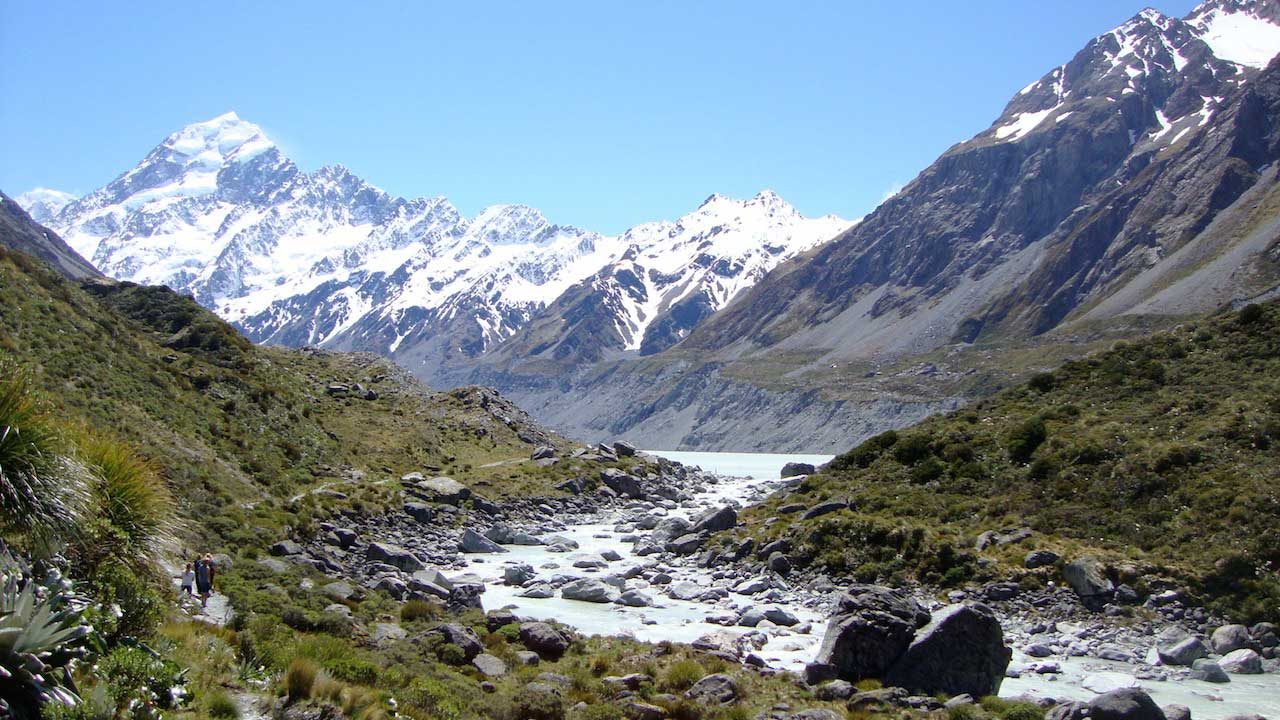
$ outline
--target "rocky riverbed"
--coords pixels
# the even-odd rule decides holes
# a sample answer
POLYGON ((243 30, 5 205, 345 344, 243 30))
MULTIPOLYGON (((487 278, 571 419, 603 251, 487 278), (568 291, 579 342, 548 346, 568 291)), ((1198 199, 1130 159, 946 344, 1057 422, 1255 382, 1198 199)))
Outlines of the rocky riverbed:
MULTIPOLYGON (((448 479, 406 475, 404 512, 376 518, 353 516, 349 526, 328 525, 310 542, 281 541, 263 563, 306 563, 336 578, 325 590, 339 600, 375 587, 401 599, 424 598, 451 605, 510 610, 523 617, 557 620, 591 634, 627 634, 642 640, 686 642, 734 661, 755 665, 767 672, 802 671, 818 657, 840 587, 825 577, 795 577, 784 549, 743 544, 725 555, 703 548, 711 533, 734 526, 738 509, 758 501, 790 479, 777 477, 787 456, 741 456, 698 453, 693 459, 725 466, 737 476, 710 473, 663 459, 638 459, 630 471, 604 470, 597 489, 572 488, 566 497, 523 501, 500 507, 474 497, 448 479)), ((944 596, 920 587, 909 592, 923 610, 936 612, 948 603, 982 603, 997 619, 1012 653, 1000 695, 1026 695, 1044 703, 1091 698, 1111 690, 1141 686, 1163 705, 1189 707, 1196 718, 1222 718, 1247 711, 1280 717, 1280 672, 1274 626, 1230 626, 1199 608, 1187 606, 1175 589, 1151 598, 1129 597, 1125 588, 1105 587, 1087 561, 1066 564, 1063 581, 1029 593, 1011 583, 996 583, 944 596)), ((1018 542, 1016 529, 988 542, 1018 542)), ((633 447, 600 448, 629 458, 633 447)), ((822 458, 800 458, 794 472, 822 458)))

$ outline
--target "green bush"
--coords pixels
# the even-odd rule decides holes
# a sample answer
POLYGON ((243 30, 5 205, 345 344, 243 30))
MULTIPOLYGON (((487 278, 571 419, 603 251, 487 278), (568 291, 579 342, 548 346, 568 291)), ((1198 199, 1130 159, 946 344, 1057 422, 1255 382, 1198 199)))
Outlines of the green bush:
POLYGON ((156 709, 170 709, 173 705, 174 695, 173 690, 184 683, 186 671, 173 662, 162 658, 140 647, 118 646, 97 663, 97 675, 99 680, 105 681, 110 696, 117 709, 121 711, 132 705, 156 709))
POLYGON ((464 708, 468 706, 461 696, 442 681, 428 677, 414 677, 402 694, 404 702, 411 707, 421 710, 430 716, 444 720, 455 720, 462 716, 464 708))
POLYGON ((441 609, 439 605, 425 600, 409 600, 400 608, 400 615, 402 622, 411 622, 417 620, 432 620, 441 616, 441 609))
POLYGON ((222 690, 215 690, 205 698, 204 703, 207 714, 211 717, 221 720, 237 720, 239 716, 239 709, 233 698, 226 692, 222 690))
POLYGON ((105 606, 116 606, 119 610, 119 617, 102 618, 104 624, 98 628, 110 644, 128 638, 145 638, 151 636, 164 618, 170 603, 157 588, 157 580, 140 576, 132 568, 108 562, 99 567, 88 583, 88 592, 105 606))
POLYGON ((666 689, 681 691, 686 690, 691 687, 706 674, 702 666, 696 661, 689 659, 684 659, 672 663, 667 669, 663 677, 663 685, 666 689))
POLYGON ((1027 383, 1030 388, 1042 393, 1047 393, 1054 389, 1056 382, 1055 375, 1051 372, 1042 372, 1034 375, 1029 379, 1027 383))
POLYGON ((1239 323, 1243 325, 1249 325, 1257 322, 1263 319, 1264 315, 1263 308, 1257 304, 1248 304, 1239 311, 1238 316, 1239 323))
POLYGON ((1019 463, 1025 463, 1029 462, 1033 453, 1047 439, 1047 429, 1042 418, 1038 417, 1033 417, 1026 420, 1011 430, 1006 441, 1006 449, 1011 459, 1019 463))
POLYGON ((918 433, 907 436, 896 443, 893 450, 894 459, 904 465, 915 465, 931 455, 930 438, 924 434, 918 433))
POLYGON ((467 661, 466 654, 464 650, 456 644, 452 643, 446 643, 439 648, 438 656, 441 661, 449 665, 458 666, 464 665, 467 661))

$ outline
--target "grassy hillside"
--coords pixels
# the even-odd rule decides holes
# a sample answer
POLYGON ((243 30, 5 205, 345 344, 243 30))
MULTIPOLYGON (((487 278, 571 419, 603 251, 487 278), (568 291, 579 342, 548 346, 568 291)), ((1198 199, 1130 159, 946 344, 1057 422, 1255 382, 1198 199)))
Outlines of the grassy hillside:
POLYGON ((206 543, 246 543, 243 532, 271 533, 280 525, 269 518, 287 499, 315 487, 351 477, 351 470, 363 472, 369 486, 414 470, 449 474, 492 497, 534 493, 551 494, 553 484, 585 469, 570 462, 544 469, 528 463, 483 467, 498 460, 527 459, 532 446, 519 436, 564 446, 567 441, 547 435, 510 406, 488 402, 481 391, 431 392, 394 365, 371 356, 256 347, 193 301, 163 288, 104 283, 72 284, 26 256, 0 250, 0 286, 6 300, 0 307, 0 354, 30 371, 60 412, 134 443, 159 463, 185 506, 185 516, 204 519, 194 527, 206 543), (376 399, 327 391, 331 383, 359 384, 376 394, 376 399))
POLYGON ((1191 323, 1076 361, 957 412, 873 438, 837 458, 799 487, 749 512, 737 536, 790 540, 800 561, 830 573, 862 579, 915 578, 946 586, 1019 572, 1021 557, 1034 546, 1057 550, 1068 559, 1088 552, 1111 560, 1124 581, 1151 586, 1163 577, 1186 583, 1238 617, 1280 616, 1280 309, 1274 303, 1191 323), (1036 533, 1029 542, 983 553, 998 562, 986 568, 972 547, 979 532, 1024 525, 1036 533), (849 500, 850 508, 808 520, 778 511, 784 505, 807 507, 829 499, 849 500))

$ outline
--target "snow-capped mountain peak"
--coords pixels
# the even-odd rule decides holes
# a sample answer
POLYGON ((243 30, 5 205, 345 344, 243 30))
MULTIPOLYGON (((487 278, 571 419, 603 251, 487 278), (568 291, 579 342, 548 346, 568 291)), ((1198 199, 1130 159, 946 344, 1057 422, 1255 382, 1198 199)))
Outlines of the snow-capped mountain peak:
POLYGON ((34 221, 44 224, 54 217, 67 205, 75 201, 77 197, 70 193, 43 187, 36 187, 17 196, 14 200, 20 206, 25 209, 34 221))
POLYGON ((1210 0, 1197 7, 1187 18, 1187 22, 1198 30, 1202 39, 1220 59, 1256 69, 1264 68, 1280 51, 1280 8, 1276 3, 1263 0, 1210 0))
POLYGON ((1074 114, 1078 122, 1087 117, 1097 122, 1129 101, 1154 107, 1135 108, 1146 117, 1131 126, 1131 144, 1160 148, 1177 141, 1193 128, 1205 125, 1229 92, 1280 54, 1280 3, 1275 0, 1207 0, 1181 20, 1148 7, 1118 27, 1095 38, 1068 63, 1052 70, 1017 94, 983 140, 1010 143, 1046 133, 1074 114), (1112 110, 1099 109, 1098 100, 1113 104, 1112 110))

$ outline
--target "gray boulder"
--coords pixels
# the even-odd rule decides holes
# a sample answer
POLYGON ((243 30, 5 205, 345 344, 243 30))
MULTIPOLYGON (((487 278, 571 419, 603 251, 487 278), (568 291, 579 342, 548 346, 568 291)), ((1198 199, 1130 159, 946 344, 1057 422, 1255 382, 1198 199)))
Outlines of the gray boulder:
POLYGON ((1230 678, 1219 664, 1215 661, 1206 658, 1203 658, 1193 661, 1189 678, 1212 683, 1225 683, 1230 682, 1230 678))
POLYGON ((636 589, 632 589, 623 592, 617 601, 618 604, 631 607, 649 607, 653 605, 653 601, 650 596, 636 589))
POLYGON ((643 486, 638 478, 614 468, 606 468, 600 472, 600 479, 609 488, 620 495, 641 500, 644 496, 643 486))
POLYGON ((470 489, 449 477, 439 476, 419 481, 414 485, 424 497, 433 502, 452 505, 457 505, 469 498, 471 494, 470 489))
POLYGON ((638 449, 632 444, 625 441, 616 441, 611 446, 618 457, 631 457, 636 455, 638 449))
POLYGON ((1088 609, 1098 611, 1114 597, 1115 587, 1111 580, 1106 577, 1104 565, 1094 557, 1084 557, 1064 565, 1063 574, 1068 583, 1088 609))
POLYGON ((554 458, 556 455, 556 449, 550 446, 542 445, 536 447, 531 454, 531 459, 536 460, 554 458))
POLYGON ((1254 641, 1262 648, 1272 648, 1280 646, 1280 633, 1277 632, 1277 627, 1273 623, 1265 622, 1260 622, 1250 627, 1250 634, 1254 641))
POLYGON ((1045 713, 1045 720, 1084 720, 1088 717, 1089 709, 1088 704, 1078 701, 1067 701, 1054 706, 1045 713))
POLYGON ((460 539, 458 547, 463 553, 507 553, 507 549, 469 528, 464 530, 460 539))
POLYGON ((404 512, 417 521, 425 524, 433 521, 435 517, 435 509, 426 503, 411 501, 404 503, 403 508, 404 512))
POLYGON ((1058 554, 1052 551, 1043 549, 1030 551, 1024 558, 1024 567, 1028 569, 1032 569, 1054 565, 1059 559, 1058 554))
POLYGON ((698 533, 711 532, 718 532, 730 529, 737 525, 738 517, 733 507, 727 505, 709 512, 696 521, 692 531, 698 533))
POLYGON ((1206 657, 1209 653, 1208 649, 1198 637, 1187 637, 1171 645, 1163 646, 1158 642, 1156 647, 1159 660, 1164 664, 1168 665, 1191 666, 1196 660, 1206 657))
POLYGON ((484 676, 492 678, 501 677, 507 674, 507 667, 504 661, 497 657, 486 653, 481 653, 471 660, 472 665, 484 676))
POLYGON ((297 542, 290 540, 283 540, 273 544, 268 548, 268 552, 273 556, 281 557, 301 554, 304 550, 297 542))
POLYGON ((999 621, 988 607, 978 604, 960 604, 946 607, 935 614, 928 625, 919 630, 907 649, 890 668, 884 679, 887 684, 929 694, 943 693, 949 695, 968 694, 976 698, 997 694, 1013 653, 1005 644, 999 621))
POLYGON ((792 571, 792 565, 787 556, 779 552, 774 552, 768 557, 767 566, 770 570, 782 576, 786 576, 792 571))
POLYGON ((776 607, 770 607, 764 611, 764 618, 778 626, 787 627, 791 627, 799 624, 799 620, 794 614, 782 608, 776 607))
POLYGON ((831 666, 838 677, 854 682, 867 678, 883 678, 891 665, 908 649, 917 629, 929 622, 929 615, 921 605, 901 591, 870 585, 854 585, 839 598, 835 612, 830 620, 816 661, 817 665, 831 666))
POLYGON ((1166 716, 1146 692, 1137 688, 1122 688, 1095 697, 1088 704, 1090 720, 1166 720, 1166 716))
POLYGON ((567 651, 570 645, 570 639, 564 634, 549 624, 542 622, 527 622, 520 625, 519 634, 519 640, 525 647, 546 659, 557 660, 567 651))
POLYGON ((668 552, 672 552, 681 555, 689 555, 698 551, 706 540, 703 536, 693 533, 688 533, 665 543, 664 547, 668 552))
POLYGON ((1229 624, 1217 628, 1210 637, 1209 644, 1215 654, 1225 655, 1233 651, 1247 648, 1252 649, 1258 647, 1246 626, 1237 624, 1229 624))
POLYGON ((1176 704, 1165 705, 1163 711, 1167 720, 1192 720, 1190 708, 1184 705, 1176 704))
POLYGON ((663 545, 668 541, 687 534, 691 532, 693 528, 692 522, 682 517, 675 516, 662 519, 654 528, 650 535, 650 541, 659 545, 663 545))
POLYGON ((366 558, 372 561, 383 563, 396 567, 402 571, 411 573, 422 569, 426 566, 410 551, 402 547, 388 543, 370 542, 366 549, 366 558))
POLYGON ((820 700, 846 700, 853 695, 855 691, 855 687, 847 681, 838 679, 826 682, 815 689, 814 696, 820 700))
POLYGON ((802 519, 812 519, 848 508, 848 502, 843 500, 833 500, 820 503, 811 507, 802 515, 802 519))
POLYGON ((781 479, 801 475, 810 475, 815 473, 816 469, 814 465, 807 463, 793 462, 789 462, 783 465, 780 474, 781 479))
POLYGON ((1229 673, 1240 674, 1261 674, 1263 670, 1262 657, 1255 651, 1248 648, 1242 648, 1229 652, 1218 661, 1222 669, 1229 673))
POLYGON ((618 600, 621 594, 617 588, 593 578, 582 578, 568 583, 560 588, 562 598, 597 603, 612 603, 618 600))
POLYGON ((731 703, 739 697, 740 692, 734 680, 727 674, 718 673, 703 677, 690 688, 685 694, 687 698, 706 705, 723 705, 731 703))
POLYGON ((553 597, 555 592, 553 587, 547 583, 538 583, 516 594, 520 597, 535 599, 547 599, 553 597))
POLYGON ((424 635, 431 636, 439 636, 447 643, 452 643, 462 649, 468 662, 472 661, 483 652, 483 646, 477 634, 470 627, 454 623, 446 623, 427 631, 424 635))
POLYGON ((503 575, 503 582, 508 585, 521 586, 535 577, 535 570, 529 563, 519 563, 504 568, 503 575))

